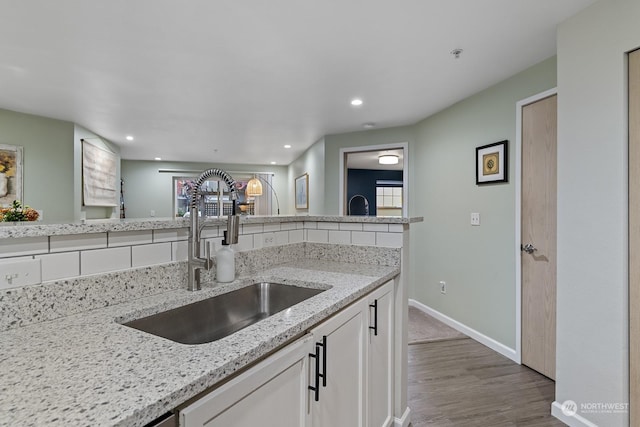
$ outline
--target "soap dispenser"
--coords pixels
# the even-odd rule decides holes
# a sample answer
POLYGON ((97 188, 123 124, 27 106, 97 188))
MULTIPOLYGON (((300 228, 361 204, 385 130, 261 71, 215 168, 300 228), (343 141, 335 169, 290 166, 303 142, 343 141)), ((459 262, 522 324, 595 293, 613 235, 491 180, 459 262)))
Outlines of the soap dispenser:
POLYGON ((224 237, 221 248, 216 253, 216 278, 217 282, 224 283, 232 282, 235 278, 235 254, 227 240, 227 231, 224 232, 224 237))

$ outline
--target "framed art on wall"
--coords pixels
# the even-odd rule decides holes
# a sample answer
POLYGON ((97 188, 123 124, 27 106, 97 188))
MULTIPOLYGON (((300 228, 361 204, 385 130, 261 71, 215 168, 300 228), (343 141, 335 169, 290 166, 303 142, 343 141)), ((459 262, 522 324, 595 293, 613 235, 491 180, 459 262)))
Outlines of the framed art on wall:
POLYGON ((0 144, 0 207, 6 207, 11 205, 14 200, 22 201, 23 197, 23 173, 22 169, 23 163, 23 147, 19 146, 7 145, 0 144))
POLYGON ((117 156, 112 152, 86 139, 82 139, 82 168, 83 202, 83 206, 118 206, 117 181, 116 177, 117 173, 117 156))
POLYGON ((309 187, 308 179, 308 175, 306 173, 296 178, 295 179, 295 209, 308 209, 308 185, 309 187))
POLYGON ((502 141, 482 146, 476 148, 476 184, 478 185, 508 182, 508 147, 507 149, 508 140, 502 141))

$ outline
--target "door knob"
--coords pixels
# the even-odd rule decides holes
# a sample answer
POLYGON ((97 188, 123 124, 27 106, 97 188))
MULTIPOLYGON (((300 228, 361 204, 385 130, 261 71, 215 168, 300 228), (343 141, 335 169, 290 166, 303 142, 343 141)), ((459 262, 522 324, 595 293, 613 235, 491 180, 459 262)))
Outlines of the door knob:
POLYGON ((521 251, 523 251, 529 254, 531 254, 535 251, 537 251, 537 249, 531 244, 529 243, 525 245, 521 245, 521 251))

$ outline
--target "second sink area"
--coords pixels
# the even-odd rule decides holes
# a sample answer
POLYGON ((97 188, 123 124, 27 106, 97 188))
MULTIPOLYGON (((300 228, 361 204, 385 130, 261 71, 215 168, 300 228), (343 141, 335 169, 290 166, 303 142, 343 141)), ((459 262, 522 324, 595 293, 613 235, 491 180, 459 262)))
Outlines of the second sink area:
POLYGON ((316 295, 325 290, 267 282, 260 282, 223 294, 173 309, 128 322, 123 325, 133 328, 183 344, 201 344, 218 340, 316 295))

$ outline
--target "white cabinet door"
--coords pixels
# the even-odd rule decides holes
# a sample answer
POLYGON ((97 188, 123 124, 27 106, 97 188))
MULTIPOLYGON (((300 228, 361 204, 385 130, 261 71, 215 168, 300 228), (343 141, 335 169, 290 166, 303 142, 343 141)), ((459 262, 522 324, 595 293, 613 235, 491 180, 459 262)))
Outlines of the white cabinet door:
POLYGON ((312 335, 308 335, 279 351, 222 386, 180 411, 180 426, 187 427, 251 427, 255 426, 268 427, 302 427, 308 425, 307 400, 307 379, 309 354, 313 348, 312 335))
POLYGON ((358 301, 312 330, 319 359, 318 367, 324 378, 316 375, 315 360, 310 361, 310 387, 318 387, 316 401, 316 391, 309 390, 310 411, 313 427, 335 427, 339 426, 360 427, 365 427, 364 397, 365 367, 364 350, 364 322, 363 301, 358 301))
POLYGON ((393 281, 390 281, 366 297, 369 311, 369 326, 366 338, 367 350, 367 427, 386 427, 391 425, 393 421, 394 375, 394 292, 393 281))

